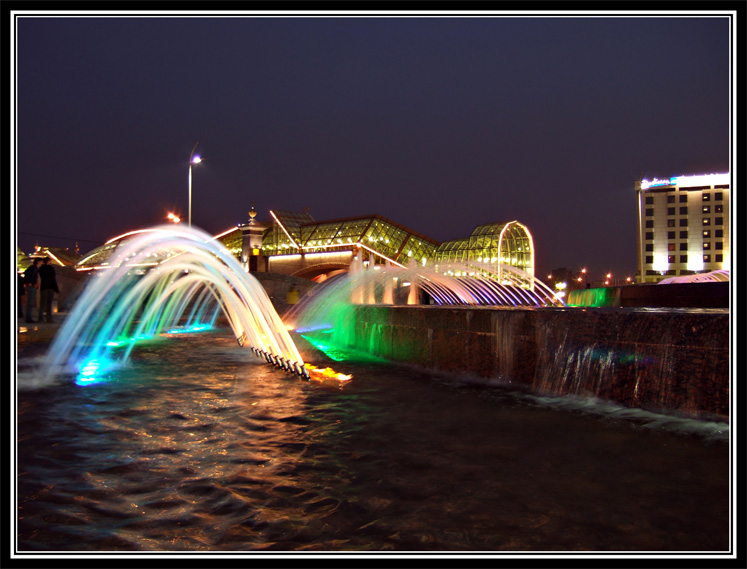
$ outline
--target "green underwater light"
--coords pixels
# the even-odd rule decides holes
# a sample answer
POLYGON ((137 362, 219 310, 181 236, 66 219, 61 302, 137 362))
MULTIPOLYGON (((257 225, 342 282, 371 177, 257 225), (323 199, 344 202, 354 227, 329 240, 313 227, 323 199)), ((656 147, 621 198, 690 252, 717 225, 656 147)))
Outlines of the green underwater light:
POLYGON ((334 361, 344 361, 347 359, 343 353, 328 344, 323 342, 318 339, 306 334, 301 334, 301 337, 308 341, 313 347, 322 352, 328 357, 334 361))

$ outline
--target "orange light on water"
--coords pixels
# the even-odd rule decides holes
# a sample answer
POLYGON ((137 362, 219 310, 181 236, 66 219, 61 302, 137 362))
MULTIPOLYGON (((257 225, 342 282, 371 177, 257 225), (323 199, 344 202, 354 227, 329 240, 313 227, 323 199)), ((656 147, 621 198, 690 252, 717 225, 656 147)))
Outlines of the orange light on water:
POLYGON ((336 371, 329 367, 320 368, 312 364, 304 363, 306 368, 310 373, 310 379, 317 381, 324 381, 330 379, 335 379, 341 382, 345 382, 352 379, 352 374, 344 374, 336 371))

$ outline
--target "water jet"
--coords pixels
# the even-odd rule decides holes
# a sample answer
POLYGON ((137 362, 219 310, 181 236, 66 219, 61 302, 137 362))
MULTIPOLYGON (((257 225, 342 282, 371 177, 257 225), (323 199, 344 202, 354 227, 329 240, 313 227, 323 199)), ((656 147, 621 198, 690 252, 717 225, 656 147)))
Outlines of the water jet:
POLYGON ((158 226, 132 235, 126 242, 119 245, 105 267, 93 275, 50 346, 45 363, 47 374, 76 373, 81 383, 89 383, 109 370, 125 363, 137 342, 162 336, 202 331, 212 328, 219 313, 225 316, 240 346, 250 348, 266 357, 269 363, 308 379, 309 375, 302 358, 264 289, 238 262, 222 244, 205 232, 196 228, 176 228, 172 226, 158 226))

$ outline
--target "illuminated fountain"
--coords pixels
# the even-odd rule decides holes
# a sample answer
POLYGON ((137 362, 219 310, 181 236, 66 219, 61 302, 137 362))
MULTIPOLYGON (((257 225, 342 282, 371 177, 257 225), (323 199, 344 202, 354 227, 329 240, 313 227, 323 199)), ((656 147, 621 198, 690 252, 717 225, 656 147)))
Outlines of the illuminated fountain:
POLYGON ((307 297, 284 316, 286 324, 318 347, 327 345, 325 339, 337 346, 352 345, 351 335, 355 334, 354 312, 350 309, 352 305, 371 304, 394 305, 415 305, 425 303, 444 306, 543 307, 563 307, 564 303, 550 288, 524 271, 512 266, 497 264, 490 268, 474 263, 441 263, 435 267, 419 267, 413 262, 406 268, 389 264, 385 265, 365 266, 359 254, 354 260, 348 273, 334 277, 325 283, 313 296, 307 297), (328 335, 321 339, 321 334, 328 335))
POLYGON ((163 334, 175 334, 211 328, 220 311, 224 314, 240 346, 246 347, 269 362, 290 372, 309 378, 309 373, 297 349, 261 284, 243 270, 238 262, 222 244, 200 229, 162 226, 137 233, 118 246, 106 266, 94 274, 50 346, 45 363, 48 373, 78 373, 78 383, 95 381, 110 369, 126 362, 136 342, 163 334))
POLYGON ((675 413, 690 417, 723 419, 728 414, 729 392, 728 314, 720 312, 709 314, 683 311, 615 310, 591 310, 567 307, 549 288, 511 267, 503 267, 498 280, 497 273, 480 272, 474 264, 416 268, 382 266, 363 268, 355 262, 350 273, 329 279, 315 294, 297 305, 283 318, 290 327, 317 348, 329 353, 365 355, 455 374, 476 380, 517 386, 543 396, 571 396, 612 401, 621 405, 675 413))

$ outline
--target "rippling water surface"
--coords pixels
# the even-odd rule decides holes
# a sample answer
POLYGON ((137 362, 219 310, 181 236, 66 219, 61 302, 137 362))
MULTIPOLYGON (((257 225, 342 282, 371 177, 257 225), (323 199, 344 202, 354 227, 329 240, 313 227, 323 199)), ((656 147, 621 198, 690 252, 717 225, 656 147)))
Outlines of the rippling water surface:
MULTIPOLYGON (((159 341, 134 350, 131 365, 101 383, 79 387, 71 379, 43 387, 35 383, 32 346, 19 353, 17 440, 18 551, 254 551, 718 551, 729 549, 729 449, 725 425, 693 425, 623 412, 595 412, 525 396, 502 387, 468 384, 382 363, 332 363, 355 378, 347 384, 307 382, 258 361, 223 332, 159 341)), ((320 353, 306 352, 309 361, 326 363, 320 353)))

